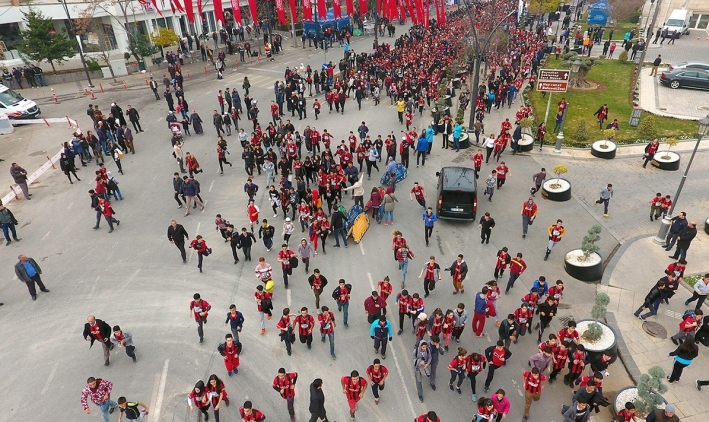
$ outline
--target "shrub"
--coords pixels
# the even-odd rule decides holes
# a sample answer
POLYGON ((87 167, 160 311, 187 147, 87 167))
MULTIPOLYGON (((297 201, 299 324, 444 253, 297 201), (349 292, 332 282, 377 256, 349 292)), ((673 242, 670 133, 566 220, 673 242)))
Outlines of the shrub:
POLYGON ((637 130, 638 134, 644 138, 651 139, 657 137, 657 127, 655 118, 652 116, 648 116, 640 121, 637 130))
POLYGON ((625 50, 624 50, 619 54, 618 59, 618 61, 621 63, 627 63, 628 61, 628 52, 625 50))
POLYGON ((668 146, 668 150, 669 152, 670 148, 676 146, 678 143, 679 142, 677 138, 673 137, 670 137, 666 139, 665 142, 668 146))
POLYGON ((575 126, 572 131, 572 135, 575 140, 579 142, 584 142, 588 140, 589 131, 588 130, 587 124, 585 120, 579 120, 575 126))
POLYGON ((595 224, 588 230, 587 235, 583 237, 581 249, 582 249, 585 259, 588 259, 592 253, 597 253, 600 249, 595 243, 600 240, 599 234, 602 229, 600 225, 595 224))
POLYGON ((598 322, 600 320, 605 320, 607 309, 607 305, 609 304, 610 300, 609 296, 605 293, 599 293, 596 297, 594 306, 591 312, 592 317, 594 318, 596 322, 591 323, 586 331, 582 334, 584 338, 593 341, 600 339, 603 332, 602 328, 598 322))
POLYGON ((662 367, 658 366, 652 366, 647 373, 641 375, 637 385, 638 393, 638 398, 633 402, 639 414, 646 415, 655 410, 657 406, 664 403, 663 399, 661 395, 668 391, 667 386, 662 382, 665 377, 665 373, 662 367))
POLYGON ((89 58, 87 58, 86 61, 87 67, 89 71, 99 71, 101 70, 101 66, 97 60, 89 58))

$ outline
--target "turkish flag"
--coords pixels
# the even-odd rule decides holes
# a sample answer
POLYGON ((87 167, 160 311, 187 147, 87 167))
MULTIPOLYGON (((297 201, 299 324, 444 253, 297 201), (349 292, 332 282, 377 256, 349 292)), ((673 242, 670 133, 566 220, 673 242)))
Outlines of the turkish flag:
POLYGON ((440 4, 441 11, 441 13, 439 25, 440 28, 440 25, 444 25, 446 22, 446 17, 445 0, 441 0, 441 6, 440 4))
POLYGON ((203 19, 203 0, 197 0, 197 6, 198 12, 200 16, 200 19, 203 19))
POLYGON ((389 0, 389 19, 392 20, 396 19, 398 15, 397 6, 397 0, 389 0))
MULTIPOLYGON (((243 25, 243 21, 242 19, 239 0, 231 0, 232 9, 234 18, 236 22, 240 25, 243 25)), ((186 2, 189 0, 185 0, 186 2)))
POLYGON ((312 0, 303 0, 302 2, 303 20, 306 21, 313 21, 312 12, 312 0))
POLYGON ((354 9, 353 0, 346 0, 346 4, 347 14, 351 16, 352 15, 354 14, 354 9))
POLYGON ((360 0, 360 16, 362 16, 366 14, 368 10, 367 5, 367 0, 360 0))
MULTIPOLYGON (((152 0, 152 3, 154 7, 154 10, 161 16, 163 16, 161 10, 157 5, 157 0, 152 0)), ((164 6, 164 3, 163 4, 164 6)))
POLYGON ((402 17, 404 23, 406 23, 407 18, 405 6, 403 0, 401 0, 401 2, 399 6, 400 13, 402 17))
POLYGON ((425 16, 423 4, 424 0, 417 0, 416 7, 417 14, 418 16, 418 20, 419 24, 423 24, 424 22, 425 16))
POLYGON ((418 21, 415 10, 413 9, 413 5, 411 1, 412 0, 405 0, 406 4, 406 8, 407 8, 412 20, 413 24, 417 24, 419 22, 418 21))
POLYGON ((338 19, 342 17, 341 10, 341 1, 339 0, 332 0, 334 16, 337 20, 338 19))
POLYGON ((195 22, 194 11, 193 7, 192 0, 184 0, 184 5, 186 14, 188 19, 190 23, 194 23, 195 22))
POLYGON ((436 15, 436 20, 439 21, 440 21, 440 12, 439 7, 438 0, 432 0, 434 4, 436 15))
POLYGON ((220 22, 221 21, 223 26, 225 24, 223 10, 223 8, 221 0, 213 0, 214 9, 214 13, 216 22, 220 22))
MULTIPOLYGON (((283 0, 274 0, 275 5, 279 22, 284 25, 286 25, 287 21, 285 16, 285 12, 283 0)), ((217 1, 219 0, 214 0, 217 1)))
POLYGON ((424 13, 425 15, 424 20, 425 28, 427 29, 429 28, 430 20, 430 4, 428 0, 423 0, 424 6, 424 13))
POLYGON ((327 9, 325 0, 317 0, 317 9, 318 17, 324 19, 326 18, 327 9))
POLYGON ((251 18, 253 22, 257 22, 258 20, 257 9, 256 4, 256 0, 248 0, 248 3, 251 15, 251 18))
POLYGON ((183 13, 185 12, 184 8, 180 2, 179 0, 172 0, 170 1, 174 2, 175 6, 177 10, 183 13))
POLYGON ((297 9, 296 0, 289 0, 289 5, 291 14, 291 18, 293 23, 296 23, 298 19, 298 13, 297 9))

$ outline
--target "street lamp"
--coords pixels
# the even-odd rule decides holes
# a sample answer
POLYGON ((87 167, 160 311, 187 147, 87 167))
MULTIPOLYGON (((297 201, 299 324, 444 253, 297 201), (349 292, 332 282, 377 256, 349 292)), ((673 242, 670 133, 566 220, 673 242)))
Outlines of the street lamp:
POLYGON ((93 88, 93 86, 86 63, 83 53, 82 44, 81 46, 80 36, 76 33, 76 29, 73 21, 70 15, 67 4, 66 5, 66 0, 59 0, 60 3, 62 3, 64 9, 71 29, 75 36, 78 44, 80 57, 87 79, 89 87, 93 88))
POLYGON ((553 152, 559 154, 557 153, 561 153, 561 147, 563 142, 564 136, 563 131, 569 107, 570 107, 573 90, 572 91, 573 86, 574 76, 578 74, 580 68, 583 63, 578 58, 571 64, 571 70, 570 85, 571 89, 569 90, 568 97, 567 105, 564 110, 560 127, 556 140, 555 148, 553 152))
POLYGON ((699 121, 699 126, 697 132, 697 141, 679 185, 678 189, 674 197, 673 203, 666 216, 663 217, 659 231, 657 236, 653 239, 655 243, 661 244, 665 244, 665 240, 671 224, 671 217, 676 205, 677 205, 681 192, 699 145, 709 128, 709 115, 699 121))

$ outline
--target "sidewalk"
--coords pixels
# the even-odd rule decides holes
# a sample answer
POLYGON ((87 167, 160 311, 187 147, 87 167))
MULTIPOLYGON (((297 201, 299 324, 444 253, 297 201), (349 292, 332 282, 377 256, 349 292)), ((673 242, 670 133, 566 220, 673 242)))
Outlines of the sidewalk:
MULTIPOLYGON (((662 367, 669 376, 674 359, 666 355, 676 348, 669 337, 677 332, 681 316, 686 309, 683 302, 691 296, 691 291, 688 286, 681 286, 668 305, 661 303, 657 319, 649 318, 649 321, 660 323, 668 331, 668 338, 662 339, 649 336, 642 329, 642 321, 634 317, 633 313, 643 302, 653 283, 663 276, 664 269, 673 261, 667 256, 674 252, 667 252, 659 245, 653 242, 654 235, 648 236, 643 235, 625 242, 608 264, 599 290, 607 293, 611 299, 608 309, 610 323, 622 337, 619 347, 620 356, 631 377, 637 382, 639 375, 655 365, 662 367)), ((695 422, 706 421, 709 416, 709 403, 706 399, 706 391, 698 392, 695 386, 695 379, 709 379, 709 349, 700 344, 699 357, 694 360, 691 366, 684 370, 681 380, 673 384, 666 383, 669 390, 663 395, 666 400, 676 406, 678 415, 683 422, 695 422)), ((709 255, 709 239, 703 231, 703 224, 699 224, 699 232, 688 252, 687 275, 708 272, 709 266, 700 258, 709 255)))

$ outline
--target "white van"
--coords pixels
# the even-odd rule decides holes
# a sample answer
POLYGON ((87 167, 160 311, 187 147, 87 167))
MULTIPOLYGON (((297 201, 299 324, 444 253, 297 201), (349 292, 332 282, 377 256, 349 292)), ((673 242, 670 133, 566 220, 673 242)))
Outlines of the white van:
POLYGON ((671 14, 664 26, 667 30, 668 34, 672 34, 676 30, 680 36, 684 34, 689 34, 689 22, 692 16, 692 12, 685 9, 674 9, 671 14))
POLYGON ((40 109, 36 103, 23 97, 19 94, 10 89, 4 85, 0 85, 0 114, 6 114, 11 119, 29 119, 41 116, 40 109))

